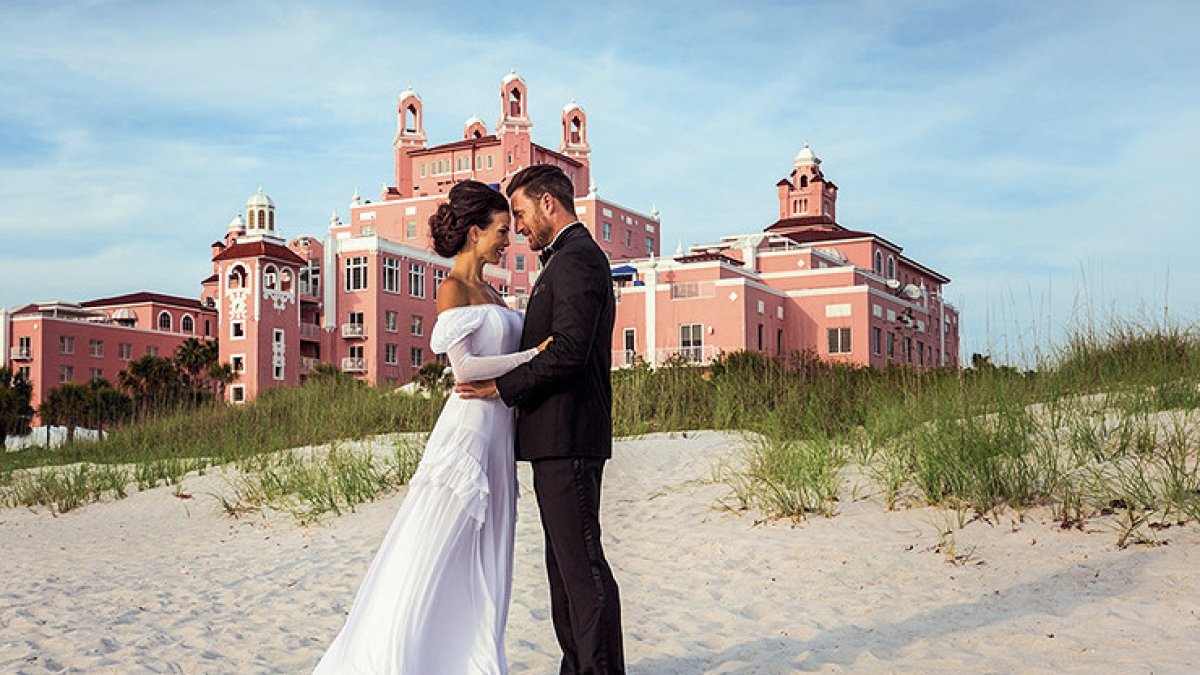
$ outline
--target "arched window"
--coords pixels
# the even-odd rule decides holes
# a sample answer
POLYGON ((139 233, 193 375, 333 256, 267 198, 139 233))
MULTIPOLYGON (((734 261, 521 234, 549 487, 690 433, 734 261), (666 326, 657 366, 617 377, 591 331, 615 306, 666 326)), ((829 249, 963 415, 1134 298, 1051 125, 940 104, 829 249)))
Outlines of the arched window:
POLYGON ((240 265, 235 265, 229 269, 227 280, 227 288, 234 289, 242 288, 246 286, 246 269, 240 265))
POLYGON ((799 187, 804 188, 808 188, 808 179, 806 175, 801 175, 799 183, 799 187))
POLYGON ((581 143, 582 131, 582 125, 580 117, 576 116, 571 119, 570 140, 571 144, 577 144, 581 143))
POLYGON ((280 277, 281 281, 280 286, 280 290, 286 293, 291 293, 293 289, 293 276, 291 270, 286 268, 281 271, 280 277))
POLYGON ((492 167, 493 169, 493 159, 491 155, 487 155, 487 168, 491 169, 492 167))
POLYGON ((874 255, 874 270, 876 274, 881 275, 883 274, 883 257, 881 251, 877 250, 874 255))
POLYGON ((257 219, 259 228, 263 228, 266 224, 265 211, 261 209, 258 212, 258 217, 257 219))
POLYGON ((518 88, 515 87, 509 91, 509 115, 515 117, 522 117, 521 104, 521 95, 518 88))
POLYGON ((275 224, 275 212, 270 210, 269 215, 269 229, 274 230, 275 224))
POLYGON ((275 290, 278 285, 278 273, 276 269, 273 265, 268 265, 264 268, 263 275, 263 284, 266 290, 275 290))
POLYGON ((251 210, 247 212, 248 220, 248 228, 252 230, 255 226, 255 211, 251 210))
POLYGON ((181 320, 181 331, 189 334, 194 332, 194 322, 193 318, 189 315, 185 315, 181 320))
POLYGON ((893 255, 889 255, 887 261, 887 277, 890 279, 895 277, 895 260, 893 255))
POLYGON ((482 138, 483 135, 481 131, 477 128, 473 131, 473 137, 474 139, 478 139, 482 138))
POLYGON ((415 105, 411 104, 404 110, 404 130, 409 133, 416 133, 417 117, 417 111, 415 105))
POLYGON ((164 311, 159 314, 157 323, 159 330, 166 331, 172 330, 172 318, 169 312, 164 311))

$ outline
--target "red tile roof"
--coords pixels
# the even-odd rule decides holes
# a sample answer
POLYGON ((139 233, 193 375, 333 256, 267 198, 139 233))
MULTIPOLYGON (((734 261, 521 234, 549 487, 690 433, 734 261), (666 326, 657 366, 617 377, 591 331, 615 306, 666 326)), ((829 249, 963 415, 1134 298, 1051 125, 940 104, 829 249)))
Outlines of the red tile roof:
POLYGON ((252 242, 238 242, 227 248, 214 257, 212 261, 261 256, 270 257, 280 261, 298 264, 304 263, 303 259, 295 253, 283 245, 259 240, 252 242))
POLYGON ((202 304, 200 300, 145 291, 87 301, 79 303, 81 307, 90 308, 149 303, 163 304, 195 310, 212 310, 202 304))

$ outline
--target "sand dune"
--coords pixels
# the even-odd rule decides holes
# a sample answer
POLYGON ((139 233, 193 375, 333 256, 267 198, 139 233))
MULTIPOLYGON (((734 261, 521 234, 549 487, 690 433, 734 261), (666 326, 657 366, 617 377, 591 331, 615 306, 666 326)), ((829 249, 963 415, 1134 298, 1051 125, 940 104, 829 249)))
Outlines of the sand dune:
MULTIPOLYGON (((1158 532, 1167 545, 1115 548, 1116 534, 1103 522, 1091 523, 1092 532, 1064 531, 1038 511, 997 523, 975 522, 940 539, 951 514, 929 508, 889 513, 870 495, 847 496, 836 518, 759 525, 755 515, 718 508, 729 489, 713 479, 714 467, 735 459, 740 440, 733 435, 705 432, 619 442, 605 477, 604 532, 607 549, 622 591, 627 657, 630 673, 945 672, 1195 673, 1200 660, 1200 528, 1188 525, 1158 532)), ((302 528, 285 514, 232 520, 219 512, 211 493, 226 488, 219 475, 185 479, 182 499, 169 487, 58 516, 22 510, 1 511, 0 672, 308 672, 337 631, 375 548, 403 497, 402 492, 322 525, 302 528)), ((527 467, 523 467, 515 585, 508 639, 510 669, 518 673, 555 673, 557 657, 543 576, 541 535, 527 467)))

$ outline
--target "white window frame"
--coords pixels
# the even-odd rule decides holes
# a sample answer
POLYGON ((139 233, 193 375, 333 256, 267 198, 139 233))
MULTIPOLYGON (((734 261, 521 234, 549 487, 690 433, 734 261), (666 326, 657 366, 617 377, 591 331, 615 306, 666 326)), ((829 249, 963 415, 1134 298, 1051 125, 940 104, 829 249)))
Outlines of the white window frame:
POLYGON ((425 286, 425 265, 415 262, 409 262, 409 296, 423 299, 426 297, 425 286))

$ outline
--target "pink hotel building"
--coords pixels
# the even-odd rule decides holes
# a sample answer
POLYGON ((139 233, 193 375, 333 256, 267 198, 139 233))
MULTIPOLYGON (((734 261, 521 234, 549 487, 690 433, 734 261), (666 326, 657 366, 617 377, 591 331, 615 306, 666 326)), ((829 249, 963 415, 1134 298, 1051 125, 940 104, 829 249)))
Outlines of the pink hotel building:
MULTIPOLYGON (((334 212, 326 234, 283 240, 276 231, 274 202, 259 188, 211 249, 212 273, 203 282, 199 301, 148 292, 81 303, 39 303, 0 313, 0 346, 10 365, 33 380, 35 406, 57 383, 103 376, 113 381, 125 362, 147 353, 168 355, 186 337, 220 338, 220 357, 240 375, 226 392, 232 402, 248 400, 269 387, 295 385, 319 363, 330 363, 371 383, 393 385, 406 382, 430 359, 429 334, 436 317, 436 289, 453 262, 431 252, 427 221, 452 185, 466 178, 482 181, 502 190, 512 175, 531 164, 555 163, 573 179, 577 214, 613 262, 614 291, 618 300, 613 346, 615 368, 643 360, 654 366, 673 359, 704 364, 723 351, 750 350, 779 354, 808 349, 830 359, 875 366, 899 363, 919 368, 958 364, 958 312, 941 298, 946 277, 903 255, 901 247, 874 234, 844 228, 835 221, 837 187, 823 176, 819 161, 805 145, 788 177, 778 182, 779 219, 760 233, 732 236, 662 258, 659 213, 644 214, 600 198, 591 183, 586 113, 573 101, 562 108, 557 151, 532 142, 527 85, 514 71, 501 81, 499 119, 492 134, 475 115, 465 122, 462 140, 435 146, 425 144, 423 100, 410 88, 398 96, 393 185, 385 184, 376 203, 353 195, 346 223, 334 212)), ((537 257, 518 235, 500 265, 484 272, 512 305, 523 306, 540 269, 537 257)))

